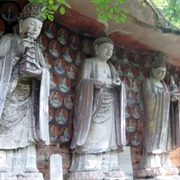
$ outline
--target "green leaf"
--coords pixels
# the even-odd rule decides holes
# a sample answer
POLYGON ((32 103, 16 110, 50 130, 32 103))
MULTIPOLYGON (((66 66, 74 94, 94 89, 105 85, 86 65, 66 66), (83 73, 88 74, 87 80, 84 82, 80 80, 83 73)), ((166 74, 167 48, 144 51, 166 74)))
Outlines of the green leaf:
POLYGON ((54 5, 52 6, 51 6, 53 11, 57 11, 57 10, 59 6, 60 5, 54 5))
POLYGON ((64 15, 66 11, 64 7, 61 7, 60 10, 60 14, 64 15))
POLYGON ((129 9, 125 8, 123 9, 125 13, 129 13, 129 9))
POLYGON ((55 20, 54 19, 54 16, 52 15, 48 15, 48 19, 51 21, 55 20))
POLYGON ((114 8, 112 6, 110 9, 111 14, 112 13, 114 13, 114 8))
POLYGON ((95 4, 99 4, 100 3, 96 0, 91 0, 91 2, 95 4))
POLYGON ((118 17, 119 16, 114 16, 113 20, 117 23, 120 23, 120 21, 118 17))
POLYGON ((120 7, 116 7, 114 8, 116 13, 119 14, 121 12, 119 8, 120 7))
POLYGON ((104 10, 109 11, 111 7, 109 4, 105 4, 103 9, 106 9, 104 10))
POLYGON ((49 5, 53 5, 54 3, 54 1, 53 0, 49 0, 48 4, 49 2, 49 5))
POLYGON ((126 19, 127 17, 124 13, 120 13, 122 14, 120 15, 126 19))
POLYGON ((44 14, 39 14, 39 17, 43 18, 45 21, 47 18, 48 17, 44 14))
POLYGON ((48 14, 54 14, 54 11, 48 11, 48 14))
POLYGON ((96 7, 96 11, 99 12, 100 10, 100 8, 98 7, 96 7))
POLYGON ((71 9, 71 8, 70 4, 66 3, 63 4, 65 5, 69 8, 71 9))
POLYGON ((98 17, 99 19, 107 22, 108 20, 107 16, 103 13, 105 12, 100 11, 102 12, 99 12, 98 17))
POLYGON ((108 18, 112 19, 113 16, 112 13, 108 13, 108 18))
POLYGON ((120 20, 121 22, 125 22, 126 18, 124 16, 120 16, 120 20))
POLYGON ((120 5, 121 4, 125 3, 126 0, 119 0, 120 5))

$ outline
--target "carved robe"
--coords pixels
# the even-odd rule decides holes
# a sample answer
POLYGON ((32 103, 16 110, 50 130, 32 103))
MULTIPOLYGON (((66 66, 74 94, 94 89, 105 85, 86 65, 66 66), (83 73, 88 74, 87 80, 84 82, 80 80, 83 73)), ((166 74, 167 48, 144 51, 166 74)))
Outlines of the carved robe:
POLYGON ((49 81, 49 73, 45 67, 45 64, 43 56, 37 45, 36 52, 38 63, 42 68, 41 81, 34 78, 25 79, 20 75, 19 70, 19 61, 21 60, 16 60, 13 54, 14 49, 15 49, 18 42, 18 35, 14 34, 9 34, 4 36, 3 36, 0 42, 0 150, 6 150, 22 148, 26 147, 32 144, 49 144, 48 112, 49 81))
POLYGON ((172 123, 170 120, 170 93, 167 88, 166 84, 162 81, 163 86, 162 88, 156 87, 151 79, 152 78, 148 78, 143 81, 142 88, 142 93, 144 106, 145 118, 145 131, 144 150, 144 154, 142 163, 141 167, 143 168, 156 167, 167 167, 171 165, 168 153, 173 148, 171 126, 172 128, 172 123))
MULTIPOLYGON (((74 131, 73 138, 71 143, 71 147, 79 157, 74 156, 70 171, 100 170, 102 170, 100 166, 101 162, 101 157, 106 151, 110 156, 111 152, 117 155, 118 152, 116 150, 123 148, 126 144, 125 125, 125 115, 126 97, 124 85, 122 82, 120 86, 115 88, 111 87, 95 88, 94 81, 97 79, 98 73, 97 61, 93 59, 86 59, 82 65, 79 72, 80 72, 77 82, 76 87, 75 107, 74 124, 74 131), (94 166, 90 166, 94 163, 87 164, 91 161, 91 162, 95 161, 94 166), (89 159, 89 162, 83 162, 89 159), (79 160, 79 163, 76 162, 79 160)), ((113 81, 120 78, 119 77, 114 67, 109 63, 110 72, 109 77, 113 81)), ((105 170, 112 170, 114 167, 106 167, 105 170)), ((105 160, 106 163, 109 162, 105 160)))

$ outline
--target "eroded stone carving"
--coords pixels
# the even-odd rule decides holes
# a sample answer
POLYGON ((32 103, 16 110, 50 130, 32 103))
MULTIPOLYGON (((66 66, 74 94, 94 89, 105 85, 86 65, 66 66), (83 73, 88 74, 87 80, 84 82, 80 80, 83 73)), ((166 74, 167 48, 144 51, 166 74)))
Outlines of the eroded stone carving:
MULTIPOLYGON (((3 36, 0 41, 0 157, 1 161, 0 166, 0 174, 5 173, 12 174, 35 173, 39 173, 36 164, 36 144, 49 144, 48 112, 49 79, 49 74, 41 51, 36 42, 36 40, 40 33, 43 24, 43 20, 37 16, 41 10, 40 6, 33 4, 27 4, 20 15, 19 22, 18 31, 12 34, 8 34, 3 36)), ((37 178, 41 178, 38 174, 37 178)))
MULTIPOLYGON (((80 177, 77 179, 83 179, 84 175, 92 179, 101 179, 107 175, 112 175, 114 170, 117 177, 123 177, 124 173, 119 166, 118 159, 118 155, 124 148, 126 144, 125 125, 125 115, 126 97, 124 85, 121 81, 118 74, 112 64, 108 63, 107 61, 112 55, 114 46, 112 41, 106 37, 102 37, 95 40, 93 46, 94 54, 95 56, 84 61, 80 68, 76 86, 75 104, 74 127, 74 132, 71 146, 73 157, 70 172, 76 176, 80 177)), ((72 175, 70 179, 74 179, 72 175)))
POLYGON ((150 77, 144 80, 142 86, 142 96, 143 100, 145 117, 144 116, 145 122, 144 126, 145 136, 144 145, 143 152, 144 150, 141 166, 141 170, 138 171, 138 177, 150 177, 166 175, 176 175, 178 172, 177 168, 172 165, 170 160, 169 153, 175 146, 174 138, 171 133, 176 129, 172 129, 173 117, 169 114, 171 113, 170 108, 171 104, 179 99, 177 90, 173 89, 169 90, 167 86, 163 80, 166 74, 166 65, 163 59, 164 57, 161 52, 159 56, 156 60, 150 74, 150 77))

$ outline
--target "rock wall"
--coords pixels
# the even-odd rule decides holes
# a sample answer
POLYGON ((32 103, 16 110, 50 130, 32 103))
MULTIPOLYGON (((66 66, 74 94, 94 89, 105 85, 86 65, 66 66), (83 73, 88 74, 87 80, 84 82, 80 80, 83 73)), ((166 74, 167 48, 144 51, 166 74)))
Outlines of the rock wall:
MULTIPOLYGON (((60 24, 60 22, 52 22, 47 20, 44 24, 43 29, 39 38, 39 44, 42 50, 47 63, 47 65, 51 73, 50 95, 49 102, 49 125, 51 145, 44 147, 38 147, 38 168, 43 173, 44 178, 48 180, 49 174, 49 163, 48 161, 51 154, 61 154, 63 161, 63 172, 65 177, 67 175, 71 160, 71 155, 69 147, 72 135, 73 111, 73 101, 75 84, 79 66, 84 59, 91 56, 91 48, 94 38, 87 37, 83 35, 74 33, 72 29, 68 29, 60 24)), ((126 110, 127 136, 127 146, 131 146, 131 153, 134 177, 136 176, 136 172, 139 168, 142 156, 143 138, 143 110, 141 98, 140 88, 142 80, 149 75, 149 72, 156 56, 157 52, 149 53, 141 51, 132 51, 115 46, 114 54, 110 60, 117 70, 121 79, 126 84, 127 104, 126 110)), ((5 2, 5 1, 0 4, 0 37, 4 34, 13 32, 13 28, 17 23, 17 18, 20 11, 21 13, 22 6, 20 3, 12 2, 5 2)), ((180 68, 168 64, 167 69, 166 83, 169 85, 170 75, 173 75, 176 82, 179 85, 180 68)), ((176 150, 171 153, 172 162, 176 165, 180 167, 180 150, 176 150)))

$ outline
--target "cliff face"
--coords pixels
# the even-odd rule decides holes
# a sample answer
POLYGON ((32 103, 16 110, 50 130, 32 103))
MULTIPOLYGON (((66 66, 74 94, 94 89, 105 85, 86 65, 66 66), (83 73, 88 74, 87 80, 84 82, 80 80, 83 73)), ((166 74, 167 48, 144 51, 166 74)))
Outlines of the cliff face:
POLYGON ((66 14, 62 16, 57 13, 56 14, 55 20, 68 28, 70 28, 77 33, 93 37, 99 36, 101 34, 105 34, 111 37, 117 46, 137 51, 141 51, 152 52, 161 51, 165 53, 167 57, 166 60, 169 63, 178 66, 180 65, 179 56, 180 58, 180 52, 177 48, 179 45, 180 37, 177 35, 180 33, 179 29, 173 26, 167 21, 165 19, 158 9, 149 1, 143 4, 138 0, 129 0, 122 6, 129 9, 129 13, 127 15, 127 19, 125 23, 120 23, 116 24, 112 19, 107 22, 103 22, 98 20, 98 16, 95 5, 90 2, 92 1, 85 1, 81 0, 73 1, 67 0, 71 5, 73 9, 68 9, 66 14))

